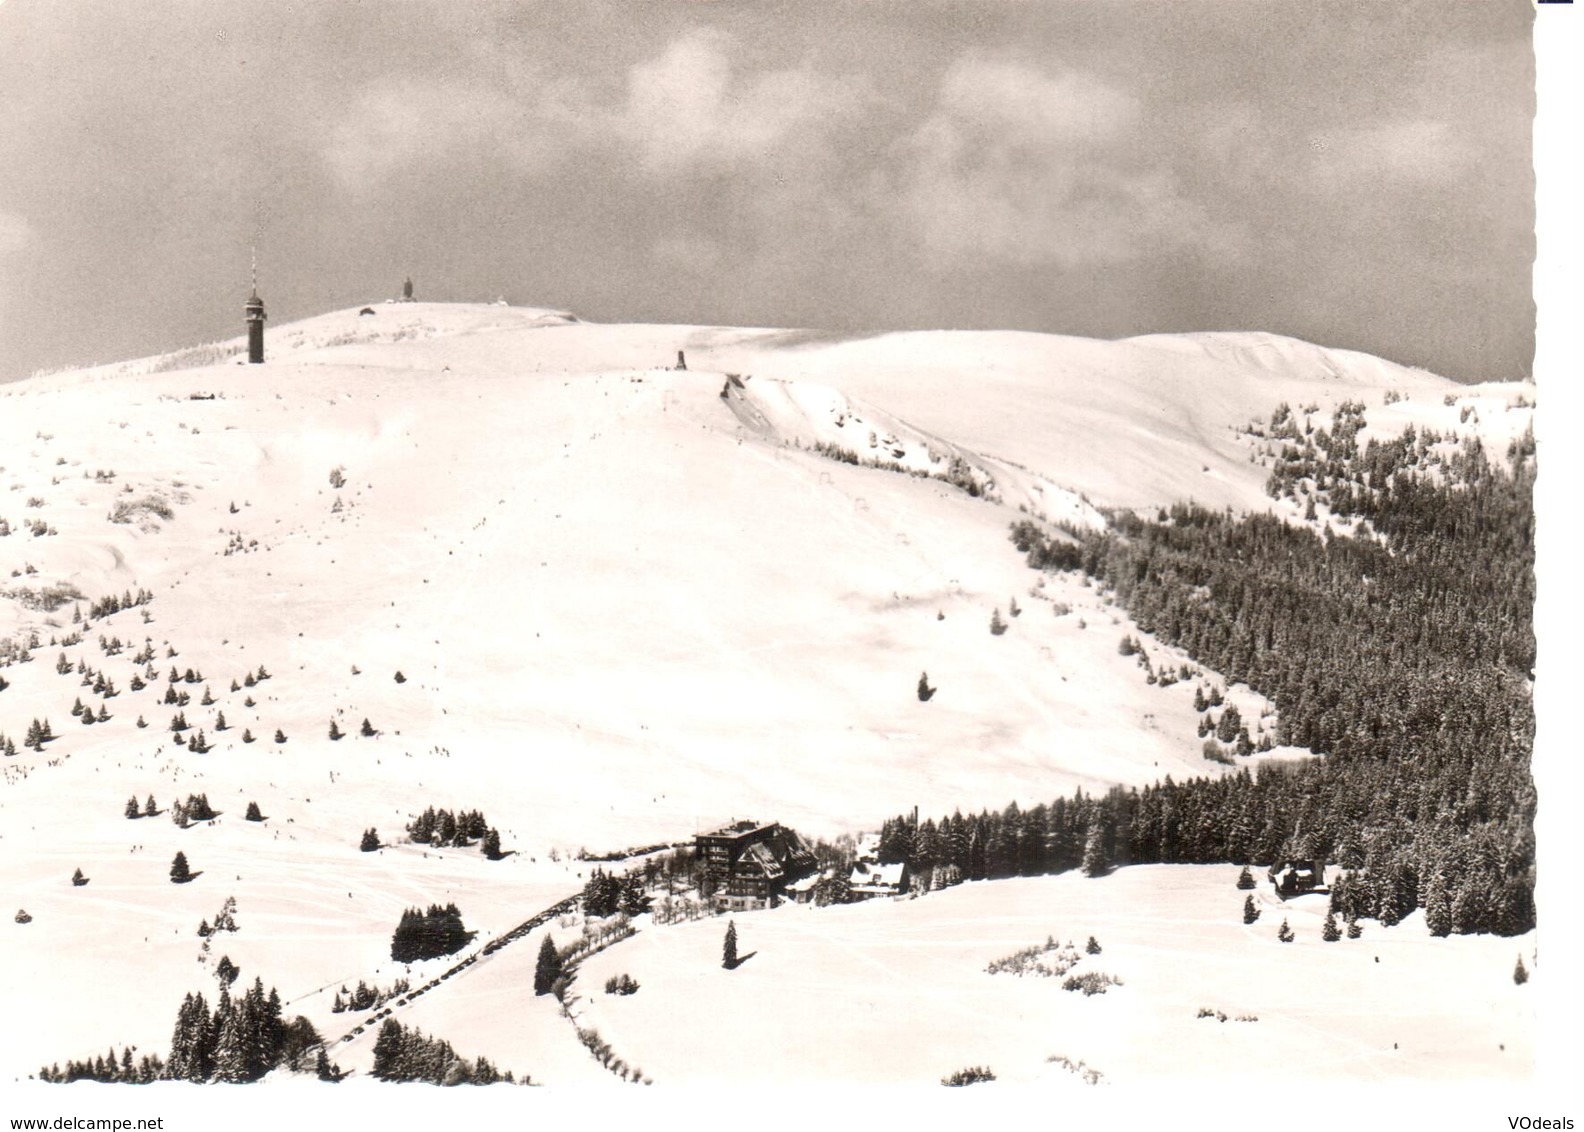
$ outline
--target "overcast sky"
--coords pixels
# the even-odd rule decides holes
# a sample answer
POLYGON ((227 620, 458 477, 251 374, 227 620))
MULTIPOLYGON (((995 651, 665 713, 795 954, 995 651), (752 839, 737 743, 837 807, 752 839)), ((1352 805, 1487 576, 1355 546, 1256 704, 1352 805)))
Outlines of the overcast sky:
POLYGON ((1261 329, 1363 350, 1464 380, 1527 375, 1533 354, 1532 10, 1527 0, 924 2, 373 3, 173 3, 168 0, 0 0, 0 381, 38 368, 116 360, 239 333, 253 243, 272 323, 394 295, 410 273, 421 299, 510 301, 569 309, 583 318, 816 327, 855 332, 924 327, 1005 327, 1107 337, 1184 329, 1261 329))

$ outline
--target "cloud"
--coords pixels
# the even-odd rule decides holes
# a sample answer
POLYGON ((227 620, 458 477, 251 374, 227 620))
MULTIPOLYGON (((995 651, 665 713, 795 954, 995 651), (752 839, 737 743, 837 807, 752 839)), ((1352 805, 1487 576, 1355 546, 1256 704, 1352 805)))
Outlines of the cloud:
POLYGON ((708 273, 717 270, 727 258, 727 253, 716 240, 704 235, 691 234, 660 237, 653 241, 649 249, 650 258, 658 266, 666 270, 684 274, 708 273))
POLYGON ((520 59, 502 59, 499 68, 475 59, 474 74, 506 74, 510 80, 490 87, 472 80, 380 81, 362 91, 326 132, 321 155, 345 188, 369 192, 401 170, 422 166, 441 167, 463 154, 485 154, 507 162, 520 174, 543 175, 556 171, 567 157, 593 154, 655 178, 753 174, 760 166, 821 160, 833 154, 828 135, 867 103, 866 85, 823 75, 809 67, 745 73, 733 64, 734 40, 722 33, 699 29, 677 37, 656 54, 630 66, 616 91, 605 91, 584 75, 524 72, 520 59))
POLYGON ((523 172, 541 173, 553 170, 565 148, 553 135, 556 125, 566 117, 558 112, 558 101, 552 96, 530 109, 506 94, 464 85, 438 82, 391 84, 383 81, 364 91, 356 100, 351 111, 332 125, 323 147, 323 157, 344 187, 355 192, 372 191, 397 173, 417 165, 444 166, 462 153, 482 153, 501 159, 523 172))
POLYGON ((942 77, 934 109, 904 144, 904 165, 896 195, 926 252, 938 262, 958 262, 965 258, 1029 266, 1052 264, 1068 268, 1120 263, 1159 253, 1214 246, 1228 252, 1237 245, 1237 234, 1218 224, 1183 191, 1166 158, 1144 143, 1144 108, 1136 97, 1083 70, 1048 70, 971 53, 957 60, 942 77))
POLYGON ((860 88, 809 69, 785 69, 739 77, 730 62, 731 39, 718 32, 696 30, 673 41, 659 56, 635 65, 628 74, 626 103, 611 124, 613 131, 636 151, 646 172, 661 174, 720 171, 753 161, 774 162, 794 153, 805 159, 817 156, 833 123, 856 112, 864 98, 860 88))
POLYGON ((0 255, 19 252, 28 246, 31 241, 31 229, 26 219, 20 215, 0 210, 0 255))
POLYGON ((1141 111, 1137 98, 1082 72, 1071 71, 1050 75, 1023 65, 971 55, 954 63, 942 80, 939 98, 941 113, 952 121, 983 126, 1004 144, 1049 145, 1106 145, 1132 128, 1141 111))
POLYGON ((1311 143, 1310 172, 1320 186, 1329 189, 1347 185, 1374 186, 1384 182, 1401 186, 1436 184, 1460 176, 1475 159, 1476 151, 1450 123, 1423 117, 1391 119, 1315 137, 1311 143))

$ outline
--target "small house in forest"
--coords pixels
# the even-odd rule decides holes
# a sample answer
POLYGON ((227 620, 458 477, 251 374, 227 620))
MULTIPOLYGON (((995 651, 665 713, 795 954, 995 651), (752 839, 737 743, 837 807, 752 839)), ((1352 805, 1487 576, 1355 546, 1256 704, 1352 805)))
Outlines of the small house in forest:
POLYGON ((807 904, 813 901, 816 886, 823 878, 823 873, 815 872, 785 886, 785 893, 788 899, 801 904, 807 904))
POLYGON ((1269 871, 1268 876, 1278 895, 1285 899, 1311 892, 1325 892, 1325 862, 1319 857, 1306 859, 1283 859, 1274 864, 1269 871))
POLYGON ((849 880, 849 889, 852 900, 860 900, 901 895, 907 891, 908 872, 906 862, 882 863, 875 861, 857 860, 854 865, 849 880))

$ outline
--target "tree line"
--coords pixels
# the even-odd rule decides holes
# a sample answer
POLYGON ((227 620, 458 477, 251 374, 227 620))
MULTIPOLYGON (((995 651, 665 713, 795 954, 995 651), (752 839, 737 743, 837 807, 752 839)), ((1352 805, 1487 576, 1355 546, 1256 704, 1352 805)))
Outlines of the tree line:
MULTIPOLYGON (((83 1078, 124 1083, 146 1083, 157 1079, 235 1083, 254 1082, 282 1064, 298 1070, 305 1068, 307 1052, 320 1046, 321 1038, 307 1018, 299 1016, 289 1022, 283 1020, 280 996, 273 987, 267 993, 257 978, 251 989, 234 999, 223 980, 219 1000, 212 1013, 202 993, 185 995, 174 1026, 168 1059, 162 1062, 157 1055, 145 1055, 135 1067, 128 1048, 116 1064, 114 1057, 87 1062, 68 1062, 65 1071, 53 1065, 38 1074, 44 1081, 65 1082, 83 1078)), ((339 1077, 320 1048, 317 1055, 322 1076, 339 1077)))
MULTIPOLYGON (((1279 710, 1277 740, 1326 757, 1294 764, 1265 764, 1258 775, 1170 782, 1085 803, 1116 861, 1270 861, 1284 854, 1325 857, 1369 878, 1361 901, 1388 922, 1423 906, 1452 932, 1522 933, 1534 925, 1534 788, 1530 770, 1533 736, 1533 463, 1529 446, 1515 444, 1504 467, 1491 462, 1476 439, 1441 461, 1434 477, 1417 473, 1423 447, 1413 438, 1355 449, 1326 465, 1326 492, 1367 517, 1373 527, 1348 536, 1288 523, 1269 515, 1242 516, 1179 503, 1155 518, 1117 514, 1109 531, 1055 537, 1029 522, 1016 523, 1011 536, 1035 568, 1082 570, 1108 588, 1141 628, 1271 699, 1279 710)), ((1060 821, 1049 862, 1064 865, 1070 822, 1060 821)), ((1351 442, 1358 414, 1350 408, 1338 431, 1351 442)))
POLYGON ((499 1072, 485 1057, 480 1056, 470 1063, 458 1055, 448 1041, 424 1035, 417 1027, 409 1029, 392 1017, 382 1024, 375 1043, 372 1075, 379 1080, 395 1082, 424 1082, 439 1085, 515 1083, 512 1072, 499 1072))

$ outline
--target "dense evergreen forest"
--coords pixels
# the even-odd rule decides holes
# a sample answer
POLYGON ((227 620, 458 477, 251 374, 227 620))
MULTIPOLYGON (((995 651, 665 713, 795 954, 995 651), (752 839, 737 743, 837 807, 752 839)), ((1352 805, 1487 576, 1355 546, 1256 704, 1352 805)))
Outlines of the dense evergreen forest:
POLYGON ((233 999, 223 984, 217 1006, 211 1015, 201 993, 185 996, 173 1032, 166 1077, 178 1080, 238 1083, 256 1081, 283 1062, 299 1067, 300 1058, 322 1040, 309 1021, 301 1016, 289 1023, 283 1021, 280 997, 273 987, 267 993, 258 979, 240 998, 233 999))
POLYGON ((440 1085, 515 1083, 512 1072, 501 1073, 483 1055, 470 1063, 458 1055, 447 1041, 425 1035, 415 1028, 409 1029, 393 1018, 383 1022, 375 1044, 372 1076, 382 1081, 403 1082, 417 1081, 440 1085))
POLYGON ((408 963, 454 953, 467 944, 474 934, 466 929, 459 911, 453 902, 444 906, 430 905, 427 912, 414 908, 405 909, 391 940, 391 957, 395 962, 408 963))
POLYGON ((118 1060, 113 1046, 106 1055, 80 1061, 67 1060, 64 1070, 58 1062, 39 1071, 38 1079, 47 1083, 70 1083, 81 1080, 120 1084, 146 1084, 165 1077, 165 1063, 155 1054, 145 1054, 134 1064, 131 1046, 124 1048, 118 1060))
POLYGON ((1494 463, 1476 438, 1455 445, 1429 432, 1358 446, 1364 407, 1352 402, 1338 410, 1329 429, 1304 426, 1285 404, 1256 436, 1272 440, 1271 495, 1302 499, 1313 526, 1180 504, 1149 518, 1118 513, 1105 533, 1052 534, 1027 521, 1013 526, 1013 539, 1037 569, 1080 569, 1108 590, 1141 628, 1271 699, 1279 711, 1277 740, 1325 756, 1231 775, 1057 800, 1054 804, 921 823, 902 817, 885 823, 882 857, 904 860, 933 883, 1148 862, 1254 862, 1321 856, 1352 874, 1345 885, 1351 910, 1389 924, 1421 906, 1433 933, 1520 933, 1534 926, 1533 638, 1533 443, 1527 436, 1494 463))
POLYGON ((282 1064, 304 1071, 307 1052, 317 1049, 320 1077, 338 1080, 340 1072, 331 1067, 320 1045, 321 1038, 307 1018, 283 1019, 280 996, 272 986, 267 993, 259 979, 241 996, 233 999, 225 982, 212 1014, 202 994, 185 995, 173 1030, 169 1060, 163 1061, 156 1055, 146 1055, 134 1066, 131 1048, 124 1050, 118 1063, 112 1048, 109 1057, 41 1068, 37 1077, 44 1082, 65 1083, 81 1079, 118 1083, 148 1083, 157 1079, 233 1083, 254 1082, 282 1064))

